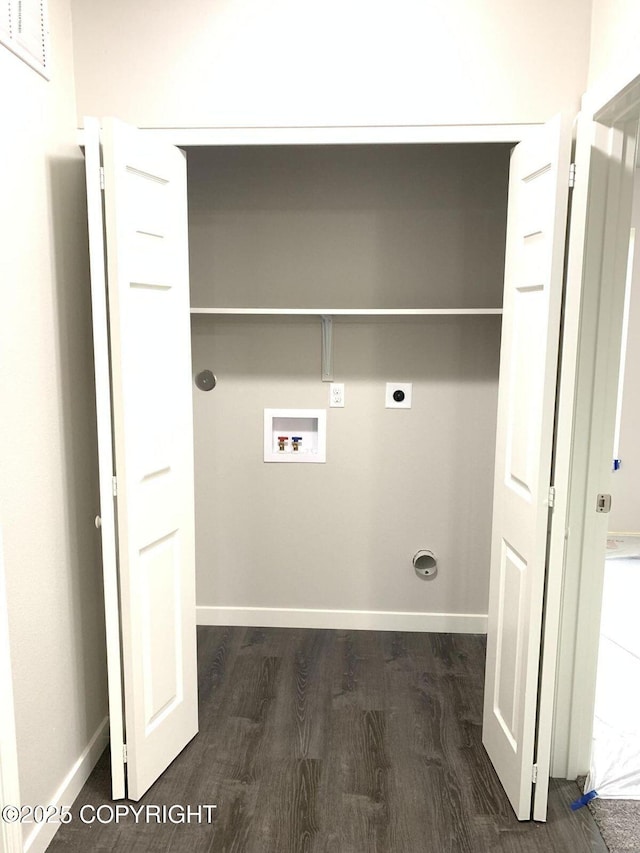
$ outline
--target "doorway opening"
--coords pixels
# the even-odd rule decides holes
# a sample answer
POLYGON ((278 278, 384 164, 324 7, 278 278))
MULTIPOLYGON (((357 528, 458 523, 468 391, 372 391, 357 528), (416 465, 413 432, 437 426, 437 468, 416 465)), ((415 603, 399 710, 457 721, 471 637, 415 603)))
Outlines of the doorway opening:
MULTIPOLYGON (((416 147, 398 153, 390 146, 374 156, 394 157, 391 185, 377 193, 379 205, 372 208, 368 197, 357 209, 356 226, 343 220, 344 207, 334 202, 330 217, 316 215, 311 232, 313 238, 327 230, 344 243, 347 250, 359 241, 369 246, 356 265, 356 272, 369 264, 376 275, 363 278, 365 286, 379 283, 383 271, 387 292, 376 293, 378 299, 355 307, 342 301, 347 288, 335 289, 335 274, 328 281, 334 288, 334 304, 319 305, 304 296, 305 272, 312 278, 319 266, 295 264, 296 239, 288 252, 277 251, 278 262, 294 267, 293 296, 301 301, 272 305, 259 302, 195 306, 196 322, 209 322, 212 315, 245 325, 247 316, 254 319, 254 328, 243 331, 242 344, 232 365, 248 354, 259 368, 258 375, 272 375, 275 363, 277 379, 284 376, 282 353, 288 370, 294 357, 308 369, 312 347, 302 340, 293 355, 283 346, 284 336, 312 325, 320 332, 317 321, 321 317, 323 354, 328 357, 328 323, 330 318, 359 318, 348 334, 362 339, 361 326, 374 341, 384 335, 380 330, 371 330, 371 318, 384 319, 384 334, 389 340, 376 364, 380 347, 363 345, 346 347, 354 356, 383 369, 399 364, 412 350, 420 352, 418 345, 437 347, 424 361, 441 371, 427 395, 406 376, 391 376, 380 382, 385 393, 380 400, 381 415, 370 413, 363 427, 331 449, 331 423, 328 427, 327 458, 334 452, 342 471, 358 475, 363 469, 354 463, 370 460, 375 489, 361 483, 358 476, 343 476, 327 490, 329 465, 272 465, 265 471, 261 440, 264 408, 318 409, 314 400, 268 400, 259 399, 264 389, 258 384, 244 401, 233 400, 224 414, 239 415, 233 435, 222 435, 224 455, 236 463, 233 470, 215 483, 216 467, 204 477, 204 483, 230 493, 239 485, 234 479, 244 461, 257 464, 244 486, 240 482, 241 500, 227 501, 237 508, 232 519, 220 512, 205 513, 205 520, 216 533, 214 521, 220 523, 223 533, 231 527, 231 547, 215 560, 200 559, 204 569, 222 567, 214 585, 231 603, 205 604, 198 607, 198 621, 209 625, 258 624, 276 628, 294 625, 301 616, 308 622, 298 627, 351 629, 374 628, 405 632, 415 626, 424 632, 467 631, 482 624, 485 614, 461 609, 458 597, 467 598, 480 581, 475 575, 473 581, 457 589, 452 572, 445 574, 444 549, 433 547, 442 569, 424 593, 432 609, 415 611, 415 596, 402 600, 401 568, 390 551, 374 584, 370 571, 371 560, 385 557, 386 540, 373 549, 366 533, 372 526, 393 532, 392 511, 379 513, 373 500, 408 489, 408 477, 400 488, 392 488, 380 473, 401 462, 414 476, 413 463, 420 462, 423 481, 431 468, 419 455, 437 448, 445 458, 432 458, 432 466, 449 463, 440 473, 440 495, 432 509, 450 508, 447 513, 425 519, 439 535, 456 534, 457 514, 464 510, 470 519, 487 510, 486 501, 460 500, 461 489, 481 465, 491 464, 490 441, 466 462, 461 477, 451 478, 452 461, 434 437, 436 426, 450 456, 467 452, 477 441, 480 405, 469 405, 467 395, 483 387, 480 355, 486 354, 483 346, 477 346, 482 323, 494 321, 500 308, 457 300, 477 294, 471 273, 475 272, 481 288, 488 268, 497 269, 502 261, 500 248, 488 239, 491 234, 504 234, 504 206, 497 225, 487 213, 487 199, 495 188, 491 180, 485 183, 487 171, 466 159, 467 171, 461 179, 461 156, 454 162, 453 183, 442 180, 445 160, 451 157, 451 148, 429 161, 431 184, 425 198, 423 181, 415 181, 415 171, 410 169, 407 181, 407 163, 421 151, 416 147), (235 571, 256 530, 255 518, 262 519, 266 534, 259 544, 291 551, 301 529, 304 553, 278 577, 278 559, 249 560, 249 572, 239 573, 247 599, 233 602, 235 571), (427 429, 408 443, 399 440, 389 425, 410 424, 409 405, 390 407, 382 404, 389 381, 414 392, 410 395, 415 414, 419 405, 453 395, 454 402, 427 410, 427 429), (410 305, 397 299, 399 287, 388 289, 389 279, 415 283, 415 266, 440 292, 438 300, 410 305), (267 350, 251 332, 277 314, 281 347, 267 350), (446 425, 457 427, 455 402, 461 400, 465 425, 473 412, 475 431, 467 443, 446 434, 446 425), (342 562, 341 573, 329 583, 329 572, 335 569, 335 553, 343 557, 354 541, 361 548, 369 548, 367 562, 360 554, 342 562), (278 478, 267 493, 263 490, 258 513, 249 513, 248 500, 267 477, 278 478), (270 504, 284 495, 290 502, 286 510, 269 517, 270 504), (354 510, 364 508, 369 526, 355 529, 354 510), (320 512, 334 512, 334 524, 314 524, 320 512), (417 265, 408 250, 408 243, 424 254, 425 245, 430 249, 417 265), (258 429, 254 445, 242 431, 253 423, 258 429), (301 597, 311 591, 313 606, 299 607, 301 597), (330 549, 315 566, 312 561, 328 542, 330 549), (354 594, 363 595, 367 607, 354 607, 354 594), (392 192, 401 186, 402 206, 397 206, 392 192), (473 385, 459 370, 462 363, 474 379, 473 385), (348 498, 346 512, 338 504, 346 491, 348 498), (402 327, 402 334, 390 335, 387 327, 402 327), (464 214, 461 220, 455 216, 462 202, 464 214), (416 223, 423 240, 415 241, 416 223), (298 499, 304 485, 307 500, 298 499), (243 413, 241 403, 248 403, 250 411, 243 413), (424 219, 434 226, 424 231, 424 219), (342 536, 330 536, 336 530, 342 530, 342 536), (416 194, 421 194, 421 205, 416 204, 416 194), (441 352, 455 356, 444 360, 441 352), (393 252, 384 251, 391 241, 393 252), (439 264, 427 263, 437 256, 439 264), (470 246, 482 251, 467 252, 470 246), (423 330, 429 329, 431 341, 423 330)), ((179 378, 185 378, 184 359, 188 351, 188 336, 183 332, 189 320, 186 266, 186 222, 177 215, 186 210, 185 159, 173 146, 152 146, 148 153, 141 133, 112 120, 106 123, 104 157, 107 262, 111 316, 112 392, 116 466, 136 473, 130 480, 117 475, 118 545, 121 551, 120 587, 124 617, 121 625, 127 742, 123 755, 128 778, 141 768, 145 771, 144 779, 139 773, 128 794, 139 797, 154 779, 152 772, 166 766, 179 753, 178 741, 187 742, 181 729, 169 743, 167 735, 185 696, 195 697, 194 683, 180 684, 181 674, 194 675, 189 659, 187 630, 192 617, 191 548, 176 547, 178 540, 191 543, 192 514, 188 511, 193 473, 189 460, 191 406, 185 406, 184 392, 193 390, 179 378), (183 577, 185 594, 178 604, 171 578, 183 577), (138 703, 139 715, 127 710, 134 707, 126 696, 128 691, 138 703), (182 539, 176 535, 175 515, 186 532, 182 539), (184 486, 183 493, 171 488, 172 480, 184 486), (171 246, 177 246, 180 266, 171 253, 171 246), (153 512, 163 508, 160 525, 153 512), (141 647, 145 654, 137 660, 135 651, 141 647), (177 452, 179 438, 185 452, 177 452), (168 677, 166 659, 172 661, 168 677), (190 667, 176 665, 185 659, 190 667), (165 237, 167 224, 174 229, 165 237), (144 499, 153 492, 153 501, 144 499), (171 513, 163 510, 170 503, 171 513)), ((569 137, 562 122, 554 119, 516 149, 518 166, 510 175, 510 200, 513 204, 513 241, 506 251, 513 276, 508 290, 510 311, 506 313, 509 336, 500 372, 505 377, 499 410, 504 416, 500 441, 496 443, 502 455, 495 482, 503 488, 500 520, 506 525, 518 517, 520 522, 494 534, 496 582, 488 619, 495 619, 489 700, 492 734, 484 743, 500 777, 509 779, 507 792, 520 820, 531 817, 532 779, 537 773, 536 800, 545 819, 548 764, 534 763, 534 746, 537 715, 537 694, 547 531, 551 497, 550 474, 562 273, 569 167, 569 137), (509 547, 500 547, 506 535, 509 547)), ((241 240, 243 252, 230 264, 234 272, 253 257, 257 245, 272 249, 274 236, 268 224, 262 221, 252 240, 241 240)), ((215 364, 198 365, 198 375, 205 371, 219 379, 208 385, 207 400, 215 400, 225 386, 224 375, 215 364)), ((264 287, 265 256, 251 270, 248 283, 263 287, 262 299, 274 298, 275 285, 264 287)), ((299 205, 284 226, 286 236, 300 239, 307 213, 299 205)), ((410 591, 426 580, 414 573, 411 556, 432 541, 406 543, 410 591)), ((350 410, 364 410, 376 398, 353 381, 357 396, 350 410)), ((284 189, 295 202, 300 182, 312 169, 300 168, 284 189)), ((251 168, 242 168, 229 182, 235 187, 248 172, 250 189, 263 189, 264 177, 251 181, 251 168)), ((344 406, 334 414, 333 435, 349 426, 344 406)), ((237 198, 228 218, 232 223, 246 214, 245 201, 237 198)), ((330 359, 315 356, 314 383, 322 388, 317 361, 321 361, 323 379, 330 359)), ((355 148, 342 150, 342 156, 369 159, 371 154, 355 148)), ((367 196, 375 183, 372 179, 356 182, 356 190, 367 196)), ((327 185, 332 182, 324 178, 315 192, 325 206, 327 185)), ((265 207, 249 204, 249 219, 259 219, 265 207)), ((325 254, 319 270, 323 271, 342 249, 325 254)), ((206 441, 220 440, 222 430, 205 430, 206 441)), ((230 344, 231 336, 224 336, 225 323, 218 324, 219 342, 230 344)), ((300 435, 277 437, 277 443, 300 442, 300 435)), ((488 277, 490 288, 500 287, 501 273, 488 277)), ((475 567, 480 563, 476 546, 468 561, 475 567)), ((337 183, 339 192, 350 178, 344 172, 337 183)), ((190 703, 186 730, 194 732, 190 703)), ((406 507, 415 510, 422 501, 408 499, 406 507)), ((467 536, 454 543, 468 547, 472 537, 467 536)), ((309 159, 307 151, 298 151, 298 159, 309 159)), ((231 287, 232 296, 236 299, 241 288, 231 287)), ((113 488, 113 475, 109 470, 107 484, 113 488)), ((230 243, 234 242, 233 228, 226 235, 230 243)), ((237 384, 241 391, 244 384, 240 374, 237 384)), ((279 380, 272 390, 274 394, 282 384, 279 380)), ((197 188, 208 190, 205 180, 197 188)), ((205 238, 206 249, 214 241, 205 238)), ((100 264, 102 252, 94 254, 100 264)), ((224 173, 216 186, 224 184, 224 173)), ((418 520, 421 531, 426 521, 418 520)))

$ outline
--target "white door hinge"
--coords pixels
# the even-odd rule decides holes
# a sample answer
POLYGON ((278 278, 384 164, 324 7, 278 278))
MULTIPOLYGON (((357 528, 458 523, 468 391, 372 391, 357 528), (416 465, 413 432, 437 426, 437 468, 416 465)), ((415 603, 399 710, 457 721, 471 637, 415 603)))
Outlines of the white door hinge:
POLYGON ((100 167, 99 171, 100 179, 100 186, 101 190, 105 190, 105 183, 104 168, 100 167))
POLYGON ((113 496, 116 497, 118 493, 117 484, 117 477, 113 475, 112 480, 112 488, 113 496))
POLYGON ((550 486, 548 496, 548 504, 549 508, 553 508, 555 505, 556 489, 554 486, 550 486))
POLYGON ((127 744, 123 744, 123 762, 126 764, 128 760, 127 744))
POLYGON ((576 172, 576 164, 571 162, 569 170, 569 188, 575 188, 576 172))
POLYGON ((538 766, 537 764, 533 764, 532 769, 532 773, 531 778, 533 783, 536 783, 538 779, 538 766))

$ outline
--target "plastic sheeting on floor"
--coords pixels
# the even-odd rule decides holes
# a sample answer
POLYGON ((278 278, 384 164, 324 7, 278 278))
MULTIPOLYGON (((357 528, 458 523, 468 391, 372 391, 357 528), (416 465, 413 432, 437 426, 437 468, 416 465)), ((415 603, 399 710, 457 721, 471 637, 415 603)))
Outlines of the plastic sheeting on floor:
POLYGON ((595 790, 599 797, 621 799, 640 799, 640 535, 626 536, 612 535, 609 540, 606 560, 596 694, 591 770, 586 780, 585 792, 595 790))

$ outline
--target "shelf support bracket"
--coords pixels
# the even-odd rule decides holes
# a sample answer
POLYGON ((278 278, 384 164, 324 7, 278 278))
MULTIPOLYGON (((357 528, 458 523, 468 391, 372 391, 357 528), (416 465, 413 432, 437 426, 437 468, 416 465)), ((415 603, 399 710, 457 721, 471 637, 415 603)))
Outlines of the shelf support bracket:
POLYGON ((321 315, 321 322, 322 343, 321 352, 321 375, 322 381, 333 382, 333 320, 332 316, 326 315, 321 315))

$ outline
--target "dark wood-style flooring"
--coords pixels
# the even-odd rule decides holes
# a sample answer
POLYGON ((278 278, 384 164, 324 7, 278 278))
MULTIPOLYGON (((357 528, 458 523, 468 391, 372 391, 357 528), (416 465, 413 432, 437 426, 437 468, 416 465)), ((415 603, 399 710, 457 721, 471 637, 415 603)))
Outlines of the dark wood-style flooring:
MULTIPOLYGON (((211 824, 135 824, 132 818, 118 825, 82 824, 78 819, 61 827, 49 848, 50 852, 158 853, 163 850, 196 853, 471 853, 607 853, 589 810, 571 811, 568 804, 580 794, 575 783, 552 781, 548 823, 517 822, 480 742, 485 644, 483 636, 352 631, 199 627, 198 631, 200 732, 140 802, 155 804, 218 804, 211 824)), ((75 815, 82 804, 110 803, 109 763, 105 753, 74 805, 75 815)))

